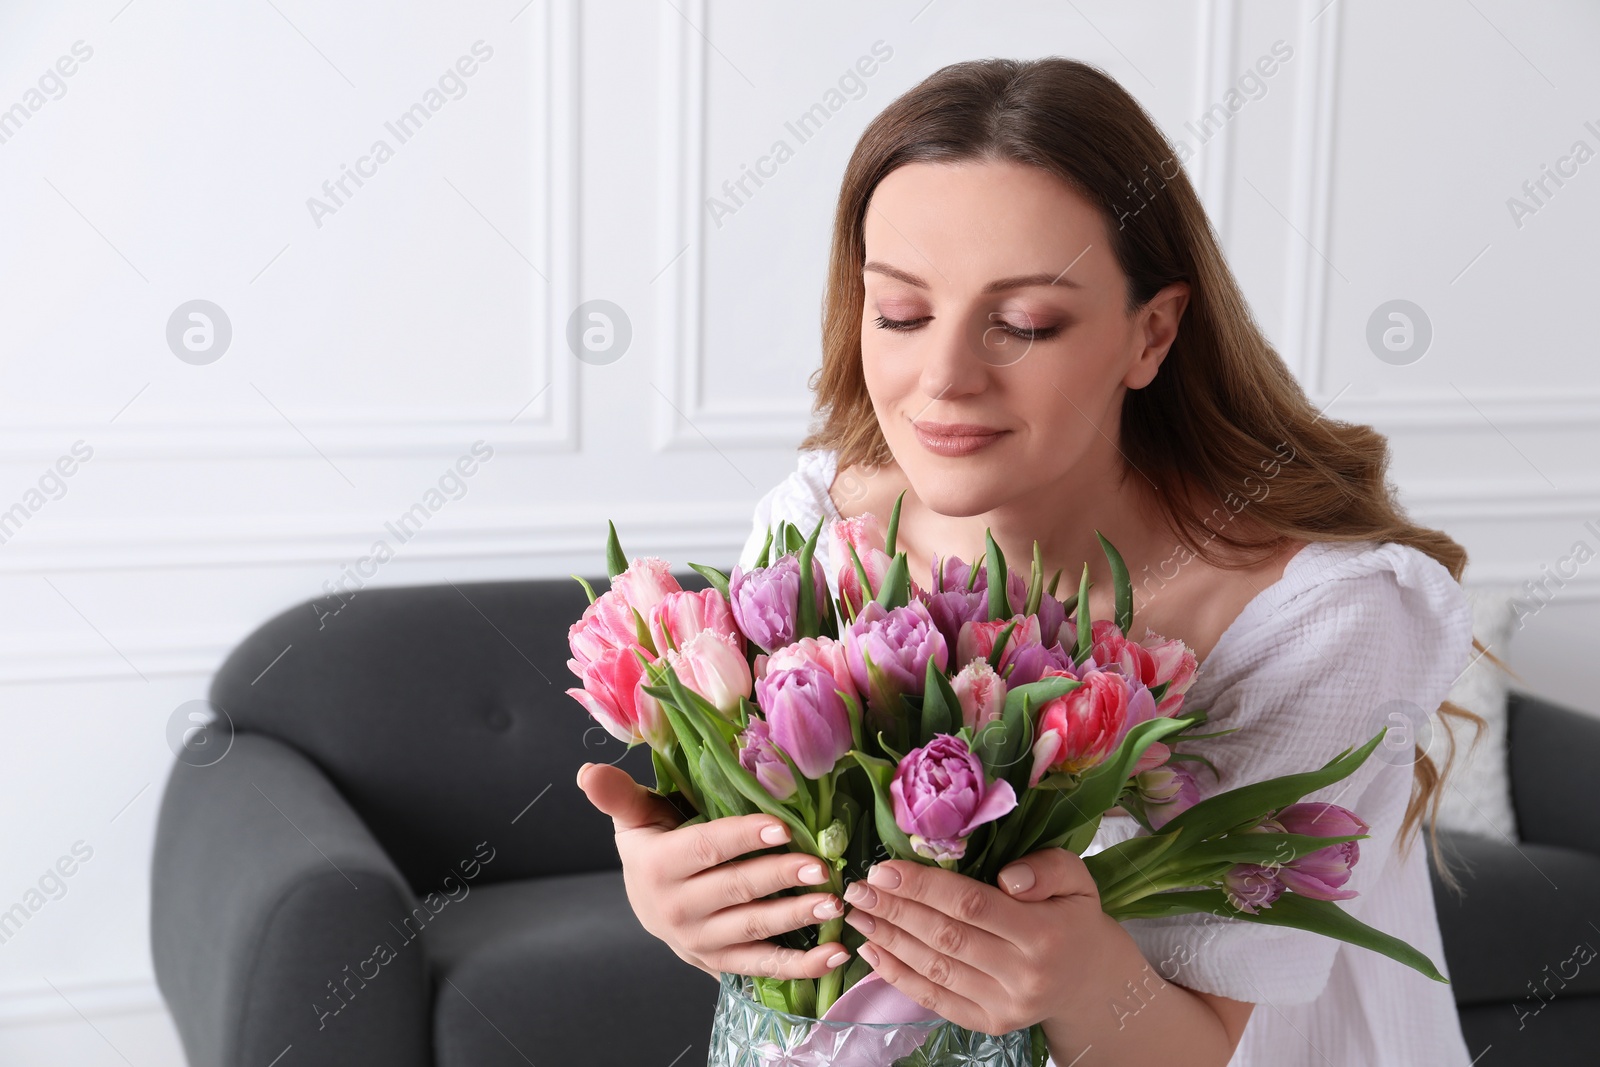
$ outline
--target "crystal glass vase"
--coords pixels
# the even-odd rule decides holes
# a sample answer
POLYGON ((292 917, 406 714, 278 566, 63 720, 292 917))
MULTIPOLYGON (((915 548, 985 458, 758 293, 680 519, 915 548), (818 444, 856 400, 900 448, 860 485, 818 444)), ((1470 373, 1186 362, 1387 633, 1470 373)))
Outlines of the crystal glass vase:
POLYGON ((942 1019, 908 1022, 852 1022, 809 1018, 769 1008, 758 999, 752 982, 746 977, 723 973, 713 1025, 708 1067, 969 1067, 1032 1067, 1032 1038, 1028 1028, 997 1036, 968 1030, 942 1019))

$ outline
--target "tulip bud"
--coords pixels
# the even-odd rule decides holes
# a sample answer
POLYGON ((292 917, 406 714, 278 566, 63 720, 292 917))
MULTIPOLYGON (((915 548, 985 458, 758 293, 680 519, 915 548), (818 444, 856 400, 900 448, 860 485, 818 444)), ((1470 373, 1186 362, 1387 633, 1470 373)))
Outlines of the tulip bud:
POLYGON ((975 733, 986 723, 1000 718, 1004 709, 1007 687, 986 660, 976 659, 962 668, 951 681, 951 686, 960 704, 963 724, 975 733))
POLYGON ((827 828, 822 831, 818 838, 818 842, 823 858, 830 860, 837 860, 842 856, 849 842, 849 832, 842 820, 834 819, 827 828))

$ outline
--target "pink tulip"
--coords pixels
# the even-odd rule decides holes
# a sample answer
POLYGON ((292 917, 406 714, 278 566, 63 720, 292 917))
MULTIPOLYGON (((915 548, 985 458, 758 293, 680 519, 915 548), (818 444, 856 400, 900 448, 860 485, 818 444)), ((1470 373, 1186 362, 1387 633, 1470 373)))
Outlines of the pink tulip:
POLYGON ((680 647, 701 630, 712 630, 732 639, 742 652, 745 640, 737 628, 728 602, 715 588, 696 591, 681 591, 667 593, 651 610, 648 616, 649 629, 658 654, 665 654, 670 648, 680 647))
POLYGON ((900 761, 889 786, 896 825, 908 835, 915 853, 939 861, 958 859, 965 854, 968 836, 981 825, 1004 816, 1018 805, 1014 790, 1003 778, 988 783, 982 763, 963 739, 951 734, 938 734, 925 746, 913 749, 900 761))
POLYGON ((967 622, 961 626, 957 640, 955 662, 964 666, 975 659, 988 657, 992 652, 1001 632, 1008 626, 1016 624, 1007 640, 1001 656, 999 670, 1002 675, 1006 675, 1006 669, 1022 650, 1038 646, 1041 642, 1038 617, 1017 615, 1007 619, 1001 619, 967 622))
POLYGON ((985 659, 975 659, 962 668, 951 681, 951 686, 960 704, 963 725, 976 733, 986 723, 1000 718, 1004 708, 1007 689, 999 674, 992 669, 985 659))
POLYGON ((1143 646, 1128 639, 1112 620, 1094 620, 1091 625, 1092 642, 1091 653, 1094 667, 1117 670, 1129 679, 1150 686, 1155 684, 1157 663, 1151 652, 1143 646))
POLYGON ((798 788, 792 770, 772 739, 769 724, 757 716, 752 716, 745 729, 739 736, 739 749, 738 756, 741 766, 755 776, 764 789, 777 800, 785 801, 794 796, 798 788))
POLYGON ((740 699, 751 696, 753 681, 748 662, 731 638, 712 630, 702 630, 677 649, 667 653, 665 658, 685 686, 707 700, 723 715, 731 719, 735 716, 740 699))
POLYGON ((1128 716, 1131 691, 1128 681, 1118 673, 1105 670, 1090 670, 1083 673, 1082 684, 1071 692, 1041 705, 1033 751, 1034 761, 1029 785, 1037 785, 1047 771, 1080 773, 1104 761, 1115 749, 1128 716))
POLYGON ((680 591, 681 586, 671 573, 667 561, 654 557, 641 557, 633 560, 625 571, 612 578, 609 591, 616 594, 630 606, 638 610, 640 615, 648 619, 651 609, 669 593, 680 591))
POLYGON ((1153 688, 1163 683, 1168 686, 1157 706, 1157 714, 1166 717, 1176 716, 1181 707, 1185 694, 1195 681, 1198 665, 1192 649, 1179 639, 1166 639, 1148 632, 1141 643, 1153 658, 1155 665, 1153 680, 1146 683, 1153 688))
POLYGON ((828 673, 813 665, 772 670, 757 686, 758 703, 766 717, 773 741, 791 758, 802 773, 810 779, 819 779, 833 770, 838 761, 852 748, 852 730, 848 712, 828 673))
POLYGON ((875 597, 892 562, 885 551, 886 530, 876 516, 866 513, 861 515, 833 522, 829 528, 830 556, 836 571, 841 598, 845 601, 851 614, 858 613, 864 604, 875 597), (859 558, 871 586, 870 590, 863 590, 850 553, 852 546, 859 558))
POLYGON ((823 670, 830 675, 836 688, 851 696, 859 696, 851 673, 845 648, 842 643, 826 636, 814 638, 804 638, 783 647, 770 654, 760 654, 755 657, 755 676, 758 681, 772 671, 793 667, 810 666, 823 670))
POLYGON ((638 638, 632 609, 620 595, 609 590, 586 607, 580 619, 569 627, 569 641, 572 657, 568 662, 569 669, 581 679, 587 666, 608 651, 641 646, 638 638))
POLYGON ((638 689, 644 669, 632 648, 605 650, 582 670, 583 688, 571 688, 566 691, 582 704, 607 731, 620 740, 630 743, 648 740, 654 745, 669 734, 662 733, 666 721, 655 706, 641 710, 637 698, 643 694, 638 689))

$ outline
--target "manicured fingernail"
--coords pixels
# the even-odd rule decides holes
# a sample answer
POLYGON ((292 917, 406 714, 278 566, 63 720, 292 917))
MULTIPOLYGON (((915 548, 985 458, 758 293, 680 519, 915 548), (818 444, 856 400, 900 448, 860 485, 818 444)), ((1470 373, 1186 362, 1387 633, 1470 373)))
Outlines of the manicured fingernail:
POLYGON ((1004 887, 1013 894, 1021 893, 1032 887, 1036 881, 1036 877, 1031 865, 1024 863, 1018 863, 1010 866, 1001 871, 999 877, 1004 887))
POLYGON ((827 880, 828 876, 822 865, 813 863, 802 867, 798 873, 801 882, 808 884, 819 884, 827 880))
POLYGON ((875 919, 867 913, 859 911, 852 911, 844 920, 862 933, 869 935, 874 932, 876 925, 875 919))
POLYGON ((761 839, 770 844, 781 844, 789 840, 789 834, 786 826, 780 823, 770 825, 764 828, 760 832, 761 839))
POLYGON ((841 904, 834 898, 830 897, 816 904, 813 910, 814 917, 825 920, 837 917, 841 910, 841 904))
POLYGON ((858 881, 853 883, 845 890, 844 899, 855 906, 863 908, 871 908, 876 906, 878 899, 876 892, 868 886, 858 881))
POLYGON ((861 946, 858 950, 859 954, 875 969, 880 963, 880 957, 878 949, 869 943, 861 946))
POLYGON ((592 764, 589 762, 585 762, 578 770, 576 776, 576 782, 581 788, 583 779, 585 773, 592 764))
POLYGON ((829 957, 827 961, 827 966, 831 969, 840 966, 846 962, 849 958, 848 952, 840 951, 829 957))
POLYGON ((874 866, 868 871, 867 879, 870 883, 888 889, 893 889, 899 886, 901 882, 901 876, 895 869, 886 867, 880 864, 874 866))

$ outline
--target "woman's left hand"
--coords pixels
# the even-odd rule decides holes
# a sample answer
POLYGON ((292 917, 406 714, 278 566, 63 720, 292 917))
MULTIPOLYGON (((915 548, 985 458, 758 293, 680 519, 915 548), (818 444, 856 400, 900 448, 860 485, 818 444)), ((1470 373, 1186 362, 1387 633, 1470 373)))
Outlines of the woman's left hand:
POLYGON ((843 896, 853 908, 844 919, 868 939, 859 952, 882 978, 920 1005, 965 1028, 997 1035, 1083 1010, 1118 925, 1103 912, 1096 884, 1079 855, 1052 847, 1032 853, 1002 869, 998 888, 957 873, 908 861, 890 860, 871 867, 866 882, 852 883, 843 896))

